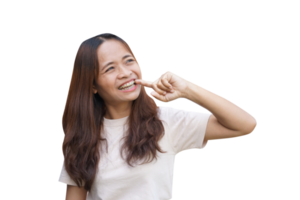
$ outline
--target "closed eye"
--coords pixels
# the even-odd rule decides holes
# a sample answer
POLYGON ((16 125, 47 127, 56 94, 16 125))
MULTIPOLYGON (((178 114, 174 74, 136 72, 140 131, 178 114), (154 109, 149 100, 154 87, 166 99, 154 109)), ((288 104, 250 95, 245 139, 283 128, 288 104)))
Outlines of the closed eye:
POLYGON ((110 68, 114 68, 113 67, 109 67, 105 72, 109 71, 110 68))
POLYGON ((133 59, 130 59, 126 61, 131 61, 129 60, 134 61, 133 59))

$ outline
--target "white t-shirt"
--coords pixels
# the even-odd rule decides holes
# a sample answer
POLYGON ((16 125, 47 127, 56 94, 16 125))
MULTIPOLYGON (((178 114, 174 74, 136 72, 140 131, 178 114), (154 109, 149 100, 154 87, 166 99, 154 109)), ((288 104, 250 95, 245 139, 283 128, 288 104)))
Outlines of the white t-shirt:
MULTIPOLYGON (((120 155, 121 139, 124 133, 124 127, 127 127, 126 121, 129 116, 122 118, 113 120, 104 118, 104 136, 108 142, 108 154, 106 154, 106 150, 102 152, 99 164, 99 170, 96 176, 90 192, 87 195, 87 200, 168 200, 172 198, 172 192, 173 170, 175 155, 183 150, 195 148, 201 149, 207 145, 203 142, 208 121, 211 114, 205 113, 193 112, 167 107, 159 107, 158 116, 161 119, 165 129, 165 135, 159 142, 160 148, 168 153, 161 153, 157 150, 158 156, 158 160, 154 159, 151 163, 137 165, 133 168, 127 165, 126 161, 123 160, 120 155)), ((70 178, 63 165, 59 181, 71 185, 76 185, 74 181, 70 178)))

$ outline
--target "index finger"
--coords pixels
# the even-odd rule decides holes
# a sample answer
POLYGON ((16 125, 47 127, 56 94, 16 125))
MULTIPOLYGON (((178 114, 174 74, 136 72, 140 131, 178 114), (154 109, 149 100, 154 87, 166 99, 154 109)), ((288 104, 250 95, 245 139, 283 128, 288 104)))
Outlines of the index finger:
POLYGON ((135 83, 138 84, 148 87, 152 88, 153 86, 152 87, 152 82, 143 80, 141 79, 137 79, 136 78, 135 83))

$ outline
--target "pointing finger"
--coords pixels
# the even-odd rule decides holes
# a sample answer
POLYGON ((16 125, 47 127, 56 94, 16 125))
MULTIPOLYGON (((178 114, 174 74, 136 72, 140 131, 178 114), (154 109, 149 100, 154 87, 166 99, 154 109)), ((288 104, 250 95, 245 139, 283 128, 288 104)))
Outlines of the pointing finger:
POLYGON ((148 87, 152 88, 153 87, 152 82, 143 80, 141 79, 137 79, 136 78, 135 83, 138 84, 148 87))

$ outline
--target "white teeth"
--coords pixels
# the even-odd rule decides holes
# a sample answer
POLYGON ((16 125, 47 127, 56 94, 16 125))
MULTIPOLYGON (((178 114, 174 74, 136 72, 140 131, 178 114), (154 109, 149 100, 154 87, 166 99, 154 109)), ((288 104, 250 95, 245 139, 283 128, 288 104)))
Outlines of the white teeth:
POLYGON ((128 90, 134 87, 135 85, 134 84, 129 87, 120 89, 123 91, 124 90, 128 90))
POLYGON ((134 80, 130 82, 125 84, 126 85, 122 85, 119 89, 122 89, 129 86, 134 84, 134 80))

